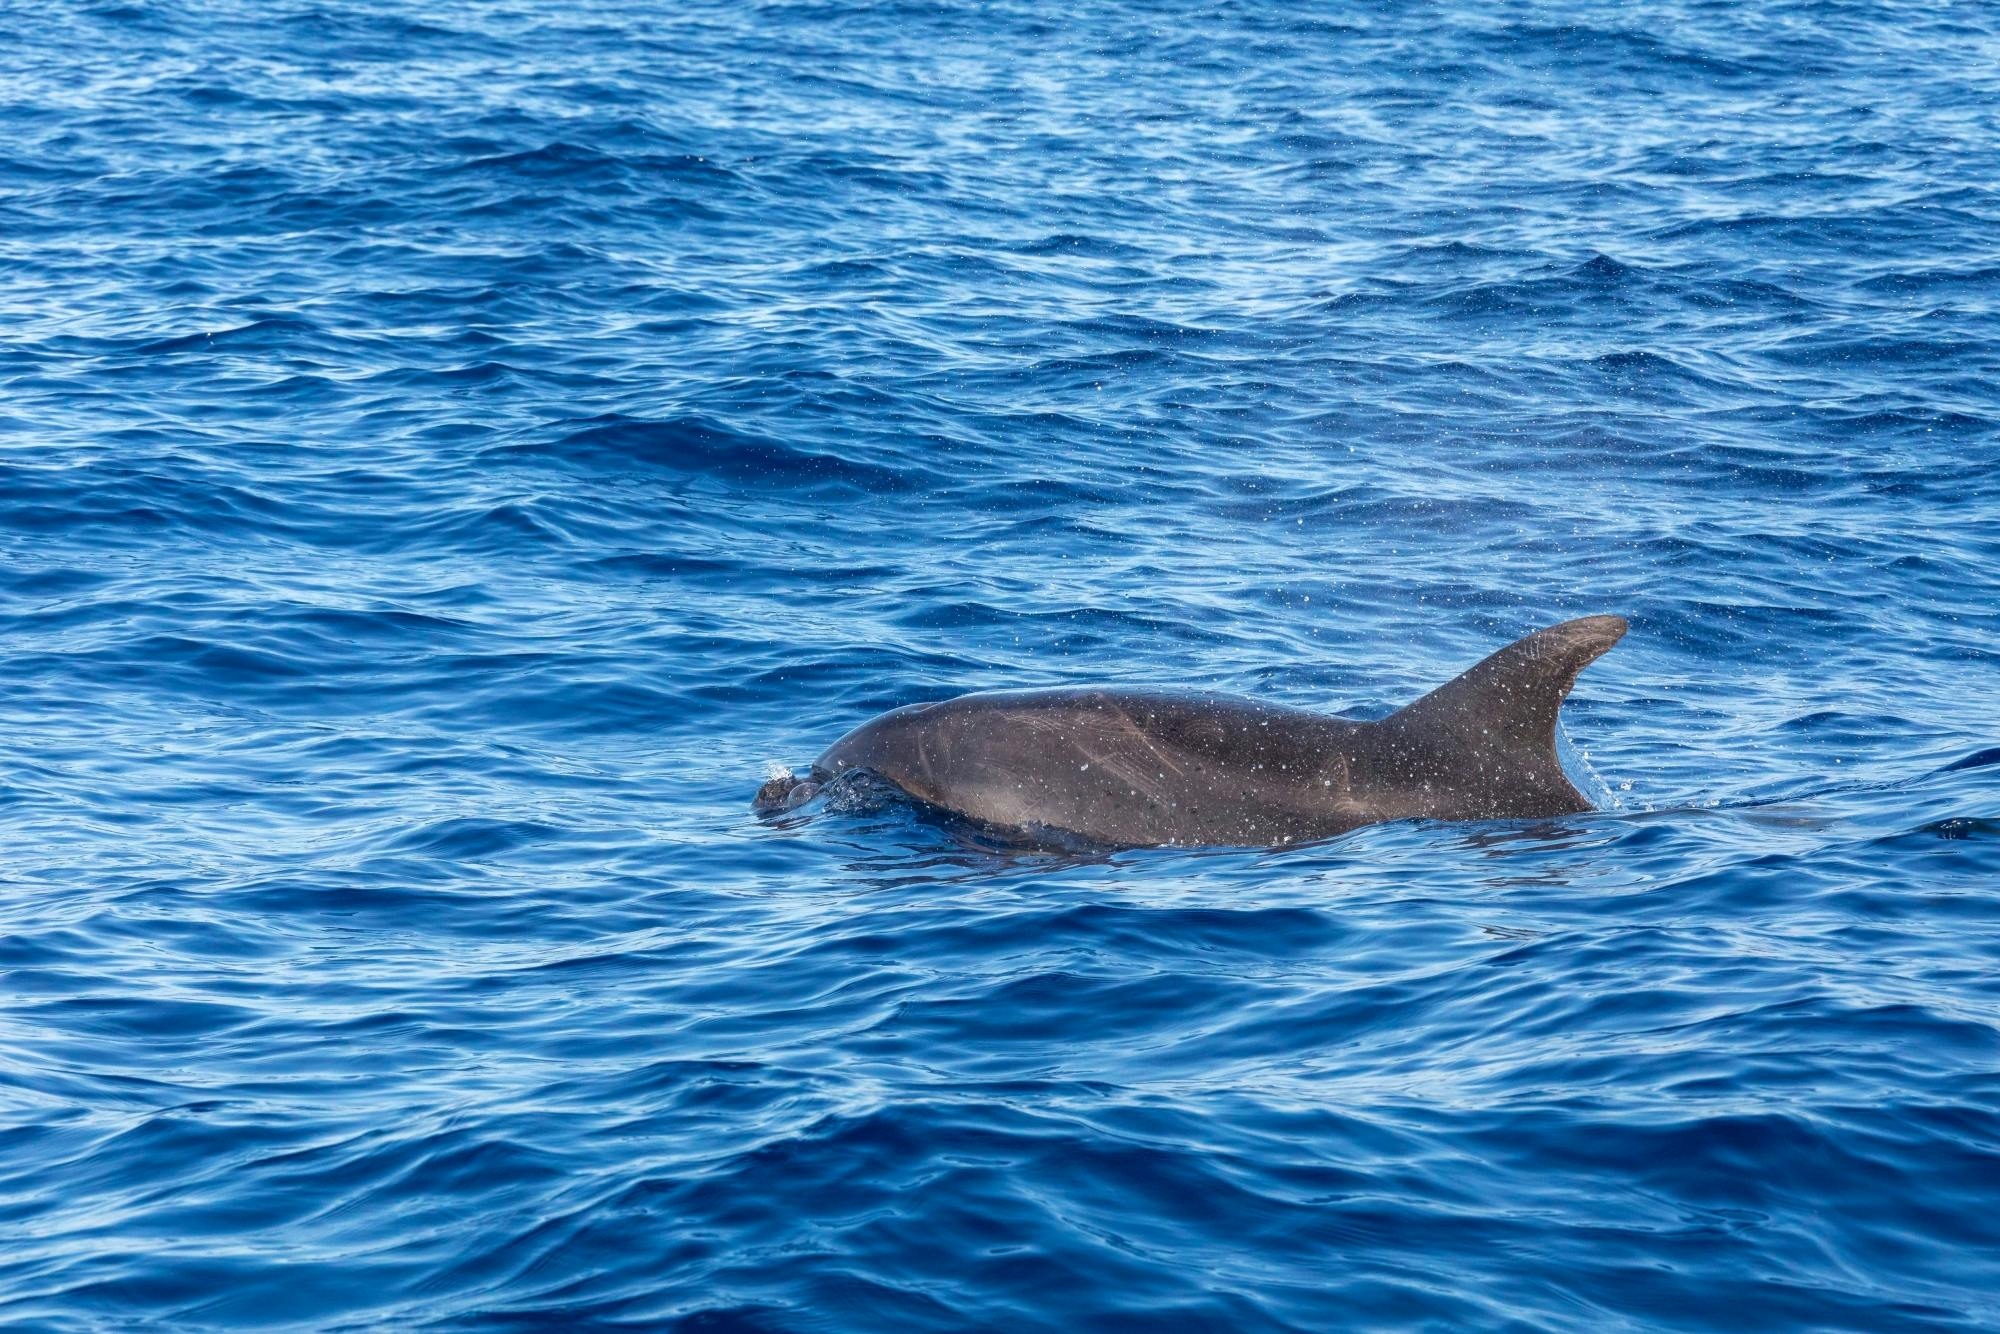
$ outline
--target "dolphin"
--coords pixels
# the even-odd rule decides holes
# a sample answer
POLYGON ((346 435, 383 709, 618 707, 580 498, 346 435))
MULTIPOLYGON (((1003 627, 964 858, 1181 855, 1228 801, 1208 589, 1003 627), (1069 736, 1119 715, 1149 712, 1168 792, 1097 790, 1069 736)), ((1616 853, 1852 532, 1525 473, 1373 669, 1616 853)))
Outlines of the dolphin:
POLYGON ((827 781, 851 771, 870 771, 919 801, 1000 831, 1058 835, 1113 847, 1214 845, 1269 846, 1328 837, 1371 823, 1416 818, 1464 820, 1549 818, 1593 809, 1564 773, 1556 752, 1557 713, 1580 671, 1625 636, 1625 618, 1598 614, 1541 629, 1494 653, 1445 685, 1381 720, 1362 722, 1221 694, 1103 688, 1069 688, 986 692, 892 710, 850 731, 816 759, 809 778, 775 777, 759 791, 754 806, 765 813, 796 807, 827 781))

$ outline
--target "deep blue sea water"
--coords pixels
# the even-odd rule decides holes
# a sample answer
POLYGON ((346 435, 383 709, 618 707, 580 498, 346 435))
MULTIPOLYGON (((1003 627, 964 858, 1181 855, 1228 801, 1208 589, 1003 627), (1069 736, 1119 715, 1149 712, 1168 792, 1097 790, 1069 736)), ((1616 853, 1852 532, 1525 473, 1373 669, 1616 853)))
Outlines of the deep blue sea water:
POLYGON ((1274 3, 696 4, 57 2, 0 12, 0 1323, 19 1329, 690 1329, 747 1331, 1972 1328, 2000 1324, 2000 15, 1989 4, 1571 3, 1311 10, 1274 3), (1565 725, 1606 811, 1542 824, 1394 824, 1295 849, 1025 854, 886 800, 836 802, 767 824, 748 805, 769 764, 799 765, 874 711, 978 688, 1097 683, 1191 686, 1375 717, 1541 623, 1601 610, 1630 616, 1631 636, 1581 679, 1565 725))

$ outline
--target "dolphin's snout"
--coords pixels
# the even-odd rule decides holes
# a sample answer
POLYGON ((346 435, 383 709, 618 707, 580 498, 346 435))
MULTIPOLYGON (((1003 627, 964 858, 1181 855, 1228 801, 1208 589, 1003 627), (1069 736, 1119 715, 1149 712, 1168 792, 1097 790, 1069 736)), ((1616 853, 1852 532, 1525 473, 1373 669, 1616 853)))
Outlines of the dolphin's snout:
POLYGON ((819 790, 820 783, 812 778, 801 779, 787 771, 775 774, 760 787, 753 799, 753 810, 759 814, 772 814, 794 809, 808 800, 819 790))

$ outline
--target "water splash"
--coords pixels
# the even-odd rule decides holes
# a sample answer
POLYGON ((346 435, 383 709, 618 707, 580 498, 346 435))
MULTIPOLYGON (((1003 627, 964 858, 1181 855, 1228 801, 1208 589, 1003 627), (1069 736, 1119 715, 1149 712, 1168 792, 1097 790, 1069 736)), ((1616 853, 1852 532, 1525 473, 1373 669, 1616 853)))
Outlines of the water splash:
POLYGON ((1559 716, 1556 726, 1556 749, 1559 762, 1565 775, 1592 805, 1602 810, 1617 811, 1626 809, 1625 802, 1595 768, 1587 752, 1575 744, 1559 716))

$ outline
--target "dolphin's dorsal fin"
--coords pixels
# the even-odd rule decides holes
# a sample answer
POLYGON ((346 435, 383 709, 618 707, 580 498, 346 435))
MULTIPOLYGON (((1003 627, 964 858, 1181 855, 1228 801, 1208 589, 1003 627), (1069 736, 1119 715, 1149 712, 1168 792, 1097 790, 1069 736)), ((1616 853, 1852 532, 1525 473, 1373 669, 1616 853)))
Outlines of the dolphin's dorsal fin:
POLYGON ((1549 768, 1555 777, 1561 774, 1555 750, 1555 728, 1560 707, 1581 670, 1616 644, 1628 630, 1627 620, 1616 615, 1598 615, 1572 620, 1537 631, 1496 652, 1456 678, 1391 716, 1402 726, 1450 734, 1486 752, 1504 754, 1528 768, 1549 768))

